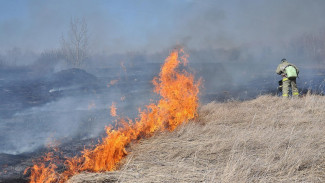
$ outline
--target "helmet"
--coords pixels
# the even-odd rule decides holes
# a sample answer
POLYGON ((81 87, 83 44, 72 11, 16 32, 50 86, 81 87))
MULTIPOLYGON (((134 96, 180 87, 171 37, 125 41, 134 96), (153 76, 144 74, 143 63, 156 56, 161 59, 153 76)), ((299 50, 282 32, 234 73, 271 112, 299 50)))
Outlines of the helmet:
POLYGON ((283 62, 287 61, 286 60, 286 58, 284 58, 280 61, 283 62))

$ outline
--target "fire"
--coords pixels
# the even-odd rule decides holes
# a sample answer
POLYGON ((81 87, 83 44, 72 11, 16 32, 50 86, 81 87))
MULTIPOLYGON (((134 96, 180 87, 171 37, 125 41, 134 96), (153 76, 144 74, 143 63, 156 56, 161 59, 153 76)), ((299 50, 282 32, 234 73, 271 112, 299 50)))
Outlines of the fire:
POLYGON ((109 87, 114 85, 119 81, 117 80, 111 80, 109 84, 107 84, 108 89, 109 87))
POLYGON ((188 56, 181 50, 175 50, 167 57, 159 75, 153 79, 154 88, 154 92, 161 96, 158 102, 147 105, 145 109, 139 111, 139 117, 134 120, 123 120, 119 121, 120 127, 116 129, 109 127, 106 128, 106 135, 94 149, 85 149, 80 156, 69 158, 64 162, 66 169, 63 173, 55 172, 56 166, 53 162, 44 161, 31 167, 30 183, 51 182, 65 182, 70 177, 80 172, 85 171, 97 172, 100 171, 111 171, 116 169, 121 159, 127 155, 126 146, 133 142, 137 142, 140 138, 152 136, 155 132, 167 130, 171 131, 181 124, 194 118, 197 114, 199 86, 201 82, 195 81, 194 76, 183 70, 179 71, 178 66, 182 64, 186 65, 188 56))
POLYGON ((110 112, 111 116, 116 117, 117 116, 116 111, 116 104, 113 102, 110 108, 110 112))
POLYGON ((50 183, 55 182, 58 178, 59 175, 58 174, 55 170, 57 167, 54 163, 53 153, 49 152, 38 161, 41 161, 42 163, 35 164, 30 168, 27 168, 24 172, 25 175, 29 169, 31 169, 30 183, 50 183), (47 163, 47 167, 46 165, 47 163))

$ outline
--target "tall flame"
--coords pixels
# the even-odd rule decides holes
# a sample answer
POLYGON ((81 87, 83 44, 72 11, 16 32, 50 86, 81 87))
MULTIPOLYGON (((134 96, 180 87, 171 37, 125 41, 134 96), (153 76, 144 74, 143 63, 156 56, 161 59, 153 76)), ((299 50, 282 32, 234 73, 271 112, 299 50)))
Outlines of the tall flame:
POLYGON ((110 127, 105 128, 107 136, 102 139, 100 143, 93 149, 85 149, 82 153, 82 155, 71 158, 67 158, 64 163, 66 168, 65 172, 59 173, 55 172, 56 167, 54 162, 42 162, 31 167, 30 183, 64 182, 70 177, 82 171, 90 171, 94 172, 103 171, 111 171, 116 169, 119 161, 128 154, 124 148, 132 142, 135 142, 141 138, 152 136, 155 132, 167 130, 171 131, 181 124, 194 118, 197 114, 199 86, 200 82, 195 81, 194 76, 185 71, 177 69, 181 63, 185 65, 188 57, 183 50, 175 50, 167 57, 159 75, 153 79, 154 91, 161 96, 160 100, 156 103, 152 103, 146 106, 145 110, 141 110, 138 118, 134 120, 121 120, 119 128, 115 130, 110 127))

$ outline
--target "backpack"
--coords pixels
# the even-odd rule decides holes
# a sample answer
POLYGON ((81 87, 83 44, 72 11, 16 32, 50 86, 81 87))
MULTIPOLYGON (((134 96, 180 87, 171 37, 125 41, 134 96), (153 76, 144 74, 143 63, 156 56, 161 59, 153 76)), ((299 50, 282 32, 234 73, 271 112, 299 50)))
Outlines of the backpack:
POLYGON ((294 67, 290 65, 286 67, 285 70, 287 78, 291 78, 289 79, 293 78, 297 78, 297 72, 295 68, 296 67, 294 67))

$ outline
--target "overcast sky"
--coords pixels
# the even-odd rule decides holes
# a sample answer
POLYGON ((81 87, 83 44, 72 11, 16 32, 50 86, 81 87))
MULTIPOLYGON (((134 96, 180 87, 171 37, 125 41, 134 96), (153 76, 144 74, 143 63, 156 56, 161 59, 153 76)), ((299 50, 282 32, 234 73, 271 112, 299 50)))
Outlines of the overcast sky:
POLYGON ((75 17, 84 18, 88 24, 89 42, 93 51, 112 53, 120 53, 132 51, 143 52, 141 51, 154 52, 165 49, 169 49, 176 45, 181 44, 191 49, 224 48, 246 45, 262 44, 274 46, 281 45, 291 38, 307 32, 315 32, 325 28, 325 0, 191 0, 118 0, 112 1, 104 0, 0 0, 0 51, 5 51, 14 47, 40 52, 44 50, 54 49, 60 47, 60 37, 68 33, 70 20, 75 17))

